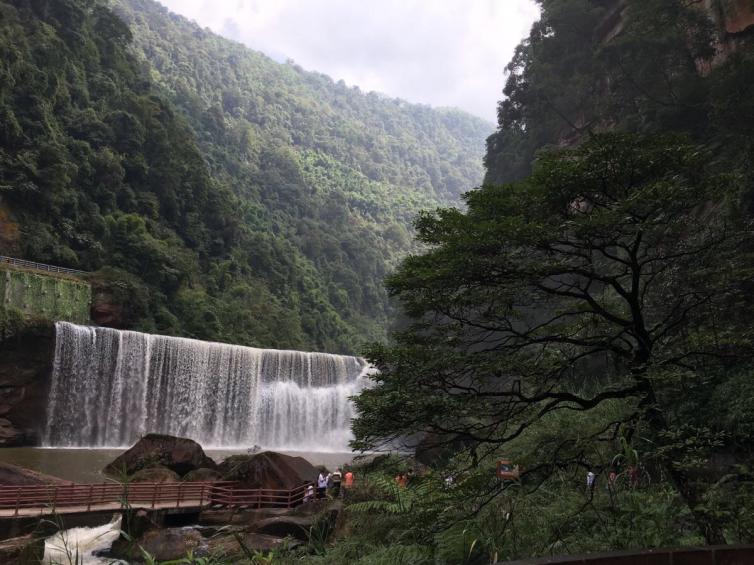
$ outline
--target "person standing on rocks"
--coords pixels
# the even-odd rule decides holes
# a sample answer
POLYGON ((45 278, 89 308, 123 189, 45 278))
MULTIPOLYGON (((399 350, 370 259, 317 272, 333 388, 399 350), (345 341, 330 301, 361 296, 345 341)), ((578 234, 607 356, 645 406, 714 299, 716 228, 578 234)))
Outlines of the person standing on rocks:
POLYGON ((319 474, 317 481, 317 498, 320 499, 324 498, 326 493, 328 481, 328 477, 322 470, 319 474))

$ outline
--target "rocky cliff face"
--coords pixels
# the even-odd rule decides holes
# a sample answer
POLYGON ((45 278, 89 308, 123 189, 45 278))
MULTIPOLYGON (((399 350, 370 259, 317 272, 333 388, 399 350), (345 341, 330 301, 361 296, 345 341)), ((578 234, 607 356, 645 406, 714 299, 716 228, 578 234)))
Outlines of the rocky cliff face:
POLYGON ((55 339, 53 326, 49 324, 25 329, 13 337, 0 342, 0 447, 31 445, 37 445, 45 424, 48 390, 54 355, 55 339))

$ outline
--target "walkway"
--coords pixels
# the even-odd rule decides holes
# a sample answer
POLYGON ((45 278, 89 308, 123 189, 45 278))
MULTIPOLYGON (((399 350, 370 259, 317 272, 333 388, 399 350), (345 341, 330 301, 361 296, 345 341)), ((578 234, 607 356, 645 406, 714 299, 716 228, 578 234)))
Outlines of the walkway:
POLYGON ((144 483, 122 484, 115 483, 25 486, 18 487, 0 486, 0 518, 45 516, 55 514, 74 514, 111 511, 116 512, 126 508, 139 509, 180 509, 200 511, 204 508, 292 508, 303 503, 308 484, 290 490, 274 489, 240 489, 236 483, 220 482, 185 482, 181 483, 144 483))

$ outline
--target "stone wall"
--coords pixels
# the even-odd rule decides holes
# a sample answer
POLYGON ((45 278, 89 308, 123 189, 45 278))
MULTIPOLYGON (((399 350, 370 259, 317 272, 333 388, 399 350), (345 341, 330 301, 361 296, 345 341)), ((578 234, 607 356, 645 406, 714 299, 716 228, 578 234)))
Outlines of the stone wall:
POLYGON ((43 274, 2 265, 0 269, 0 308, 12 308, 21 312, 25 317, 43 319, 55 321, 62 320, 78 323, 87 323, 90 319, 90 307, 92 296, 91 286, 88 282, 72 278, 43 274))

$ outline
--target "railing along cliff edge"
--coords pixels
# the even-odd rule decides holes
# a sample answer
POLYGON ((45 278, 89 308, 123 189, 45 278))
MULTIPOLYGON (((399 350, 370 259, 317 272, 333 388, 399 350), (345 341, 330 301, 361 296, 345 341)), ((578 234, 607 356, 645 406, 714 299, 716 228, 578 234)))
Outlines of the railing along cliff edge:
POLYGON ((86 275, 89 273, 83 271, 62 267, 51 265, 0 255, 0 264, 8 264, 14 266, 41 271, 45 271, 50 272, 80 276, 86 275))

